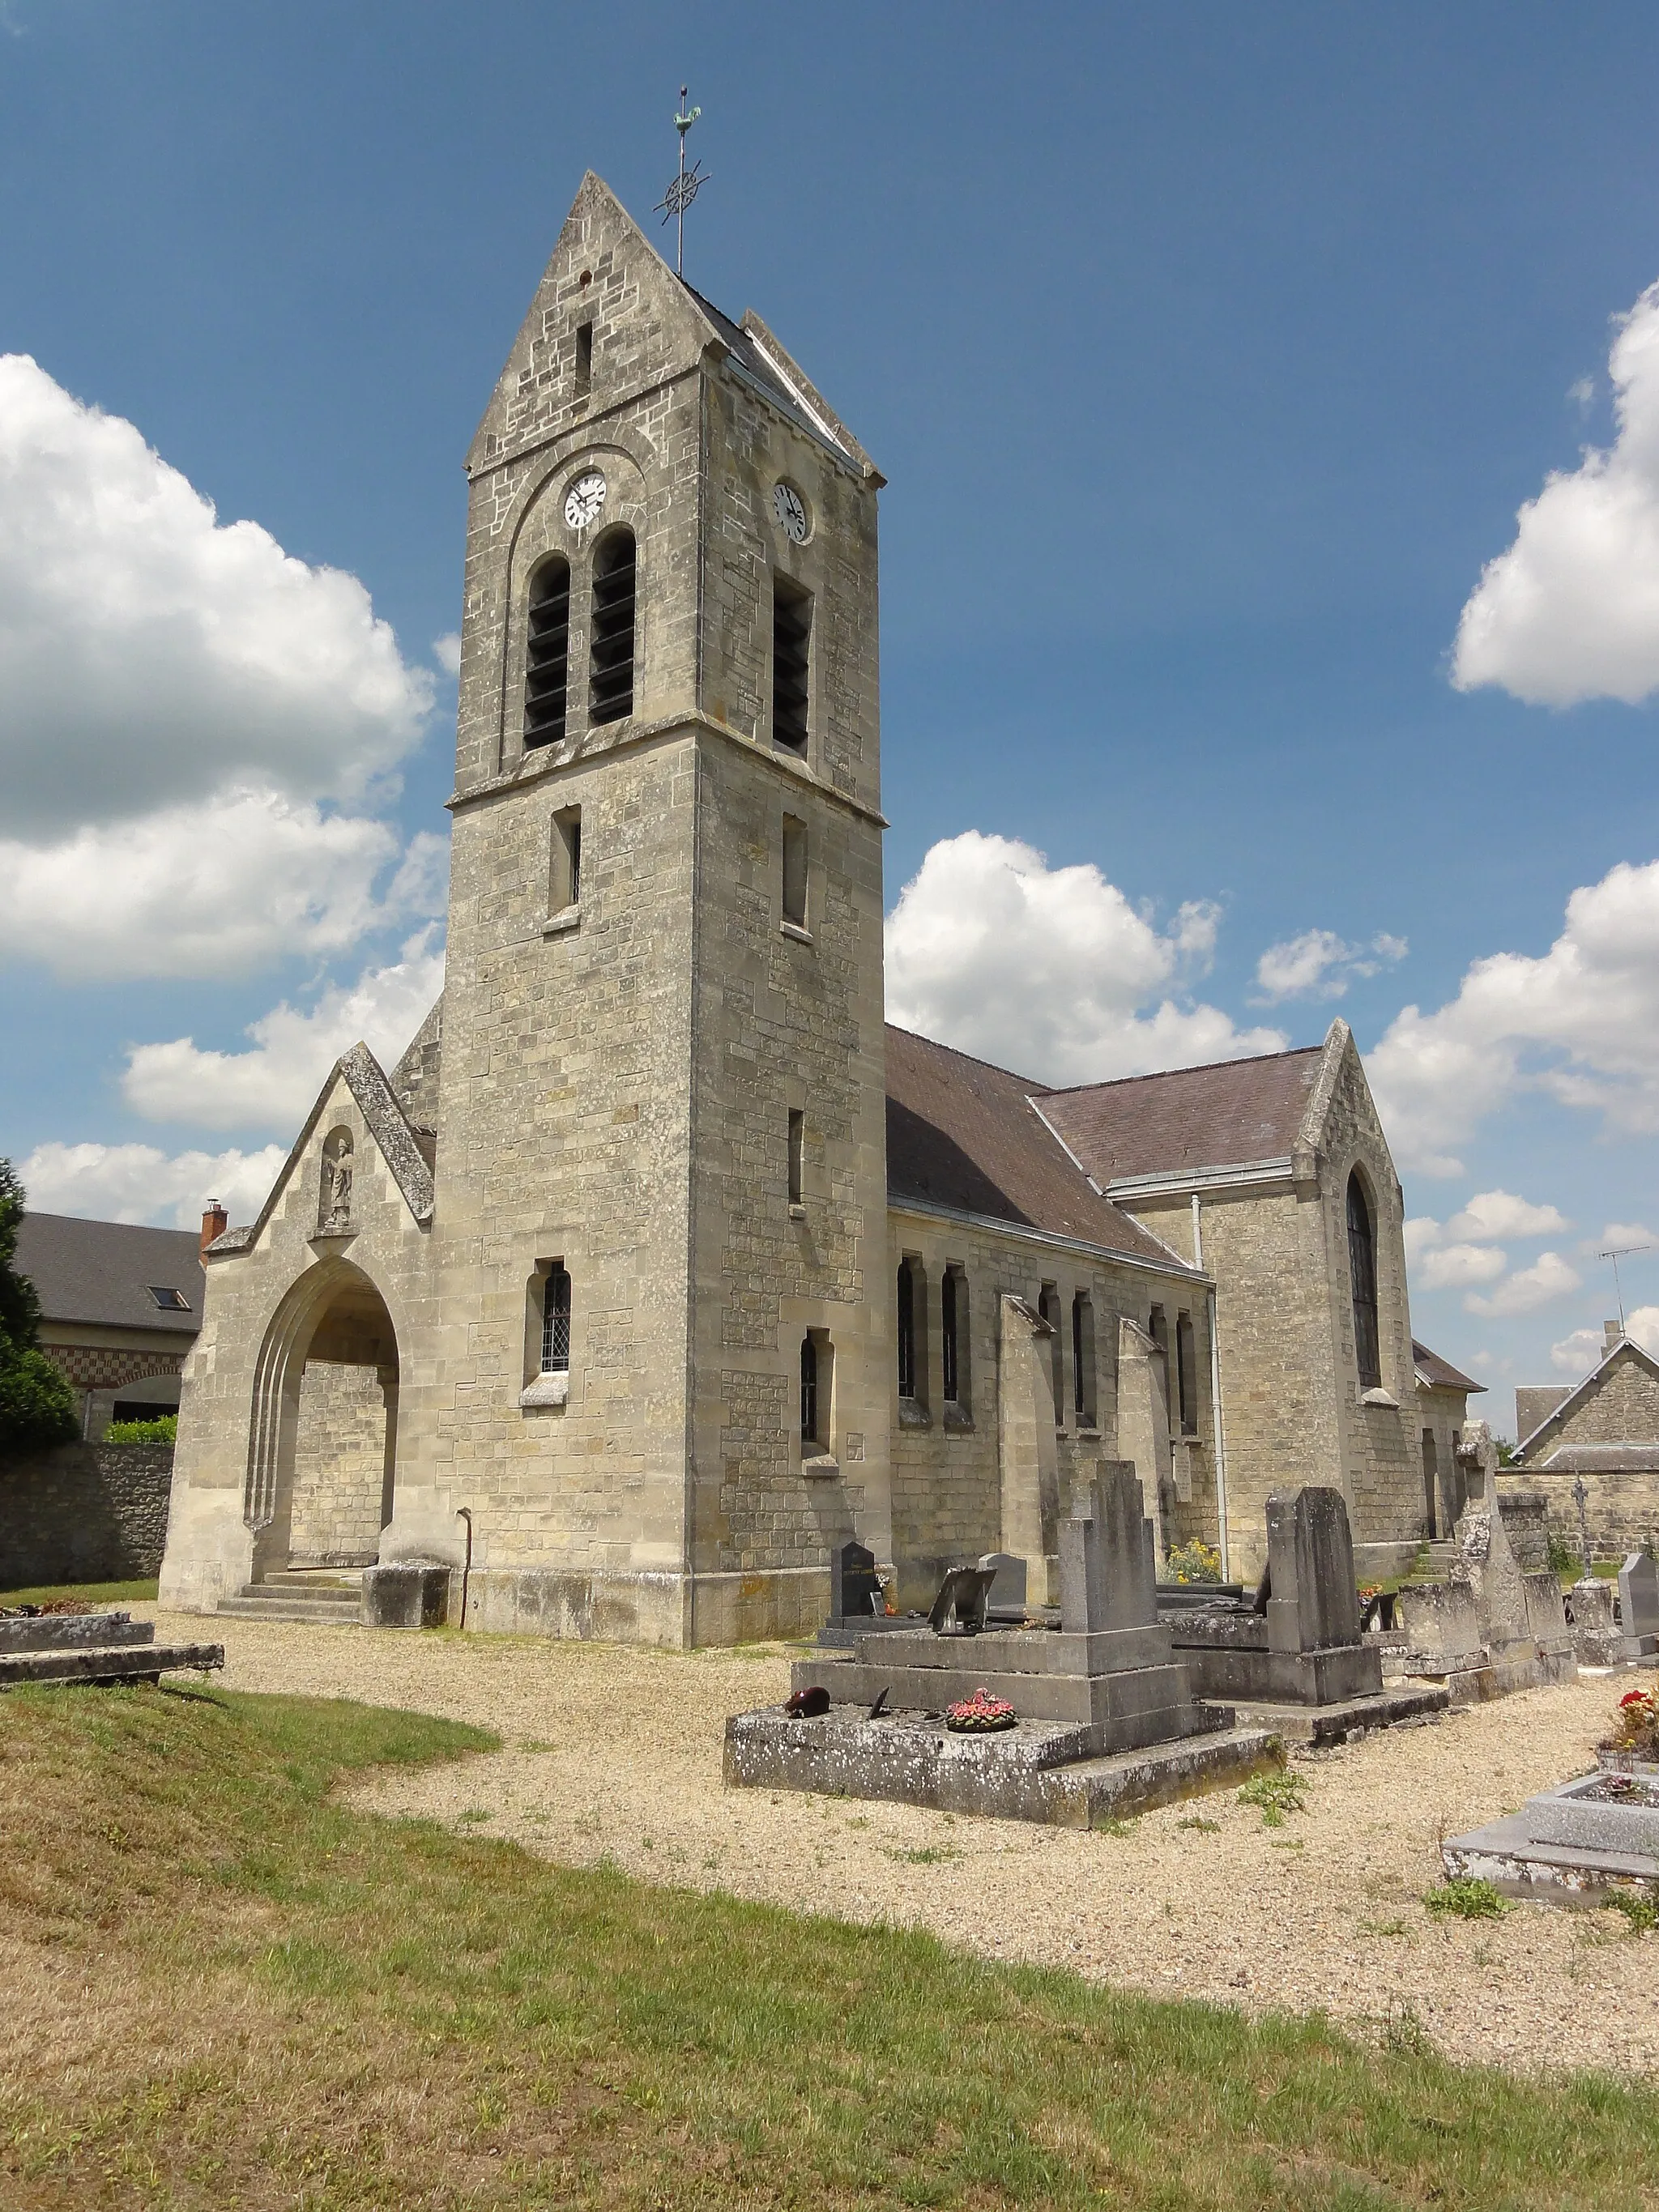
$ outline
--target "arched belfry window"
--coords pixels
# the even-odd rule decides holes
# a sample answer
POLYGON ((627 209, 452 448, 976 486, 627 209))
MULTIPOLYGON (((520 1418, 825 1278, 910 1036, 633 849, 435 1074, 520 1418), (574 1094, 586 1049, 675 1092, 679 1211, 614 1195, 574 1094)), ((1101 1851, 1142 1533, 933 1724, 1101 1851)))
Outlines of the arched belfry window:
POLYGON ((1361 1388, 1368 1389, 1381 1387, 1377 1297, 1374 1232, 1370 1207, 1358 1172, 1350 1175, 1346 1196, 1346 1218, 1357 1358, 1361 1388))
POLYGON ((560 556, 542 563, 532 579, 527 611, 527 640, 522 744, 526 750, 559 742, 566 737, 570 613, 570 573, 568 563, 560 556))
POLYGON ((593 556, 591 642, 590 720, 597 726, 625 718, 633 713, 635 647, 636 544, 631 530, 617 527, 600 540, 593 556))

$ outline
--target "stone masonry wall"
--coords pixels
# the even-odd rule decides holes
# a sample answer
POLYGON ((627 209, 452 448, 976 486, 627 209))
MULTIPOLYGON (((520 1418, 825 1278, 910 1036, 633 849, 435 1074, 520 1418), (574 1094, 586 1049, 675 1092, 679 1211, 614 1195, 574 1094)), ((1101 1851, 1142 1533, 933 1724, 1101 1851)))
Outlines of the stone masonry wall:
POLYGON ((381 1528, 386 1436, 386 1400, 375 1368, 313 1360, 307 1363, 302 1377, 295 1451, 290 1544, 291 1564, 356 1566, 374 1561, 381 1528))
POLYGON ((152 1577, 159 1571, 166 1531, 173 1448, 166 1444, 122 1445, 70 1443, 37 1456, 0 1462, 0 1592, 58 1583, 101 1582, 152 1577))
POLYGON ((1546 1462, 1558 1450, 1578 1445, 1628 1443, 1659 1443, 1659 1382, 1636 1353, 1628 1350, 1616 1358, 1566 1410, 1547 1424, 1528 1458, 1546 1462))
MULTIPOLYGON (((1255 1577, 1266 1563, 1266 1498, 1274 1488, 1310 1483, 1334 1485, 1346 1494, 1356 1543, 1413 1541, 1423 1533, 1425 1508, 1399 1187, 1356 1050, 1345 1040, 1314 1152, 1298 1154, 1294 1172, 1279 1180, 1201 1193, 1202 1260, 1216 1282, 1231 1565, 1235 1576, 1255 1577), (1347 1176, 1358 1164, 1371 1206, 1377 1269, 1382 1387, 1393 1404, 1362 1405, 1355 1350, 1346 1223, 1347 1176)), ((1191 1194, 1179 1192, 1133 1203, 1134 1215, 1183 1255, 1192 1255, 1191 1194)))
MULTIPOLYGON (((1182 1458, 1188 1494, 1165 1520, 1171 1540, 1216 1536, 1207 1302, 1202 1285, 979 1224, 955 1221, 907 1207, 890 1212, 889 1273, 895 1278, 902 1257, 920 1261, 925 1275, 923 1304, 917 1316, 919 1395, 907 1407, 896 1399, 896 1348, 888 1346, 888 1385, 892 1399, 894 1552, 904 1606, 930 1601, 945 1568, 1001 1547, 1001 1471, 997 1460, 1000 1298, 1012 1293, 1036 1311, 1045 1284, 1056 1291, 1060 1326, 1052 1350, 1059 1363, 1060 1417, 1056 1423, 1061 1512, 1101 1460, 1118 1457, 1116 1413, 1119 1318, 1127 1313, 1146 1328, 1154 1304, 1164 1306, 1173 1347, 1178 1314, 1188 1313, 1194 1326, 1199 1432, 1182 1458), (947 1266, 962 1267, 969 1307, 962 1401, 953 1412, 940 1396, 941 1283, 947 1266), (1071 1302, 1079 1290, 1087 1295, 1094 1340, 1094 1423, 1079 1423, 1077 1413, 1071 1302)), ((1156 1507, 1148 1471, 1142 1471, 1148 1513, 1156 1507)))

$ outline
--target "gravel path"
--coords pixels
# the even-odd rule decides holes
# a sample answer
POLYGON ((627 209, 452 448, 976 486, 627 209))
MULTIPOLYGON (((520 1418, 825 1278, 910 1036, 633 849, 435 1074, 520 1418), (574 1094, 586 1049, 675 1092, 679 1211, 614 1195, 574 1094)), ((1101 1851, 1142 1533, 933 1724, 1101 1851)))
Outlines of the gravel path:
MULTIPOLYGON (((396 1634, 222 1620, 227 1684, 235 1688, 347 1697, 467 1720, 497 1729, 507 1748, 455 1765, 380 1778, 354 1793, 363 1808, 467 1826, 570 1864, 607 1860, 648 1881, 708 1888, 856 1920, 915 1923, 1001 1959, 1050 1964, 1158 1995, 1204 1997, 1249 2008, 1317 2009, 1372 2027, 1395 2018, 1457 2057, 1523 2069, 1586 2064, 1627 2073, 1659 2071, 1659 1936, 1635 1937, 1621 1916, 1523 1905, 1495 1923, 1439 1922, 1419 1902, 1439 1873, 1437 1836, 1475 1826, 1589 1765, 1623 1680, 1589 1677, 1297 1760, 1308 1780, 1307 1810, 1274 1832, 1230 1790, 1140 1817, 1125 1834, 1085 1833, 929 1813, 902 1806, 725 1789, 721 1778, 722 1723, 728 1712, 777 1700, 787 1691, 787 1656, 780 1648, 688 1655, 494 1638, 396 1634)), ((202 1620, 155 1613, 167 1632, 203 1635, 202 1620)))

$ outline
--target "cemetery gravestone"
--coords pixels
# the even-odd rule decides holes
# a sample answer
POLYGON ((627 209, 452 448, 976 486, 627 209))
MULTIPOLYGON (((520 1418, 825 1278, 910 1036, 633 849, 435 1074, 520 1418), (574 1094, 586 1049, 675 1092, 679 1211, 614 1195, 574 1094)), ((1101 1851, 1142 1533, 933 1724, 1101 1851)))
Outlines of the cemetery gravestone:
POLYGON ((1634 1643, 1638 1648, 1628 1656, 1652 1656, 1659 1652, 1659 1563, 1646 1553, 1632 1553, 1626 1557, 1619 1576, 1622 1632, 1628 1644, 1634 1643))
POLYGON ((994 1577, 987 1597, 988 1611, 1024 1613, 1028 1601, 1028 1568, 1024 1559, 1006 1552, 983 1555, 978 1562, 980 1568, 990 1571, 994 1577))
POLYGON ((870 1617, 884 1613, 884 1601, 873 1552, 856 1540, 850 1540, 831 1555, 830 1620, 834 1621, 870 1617))

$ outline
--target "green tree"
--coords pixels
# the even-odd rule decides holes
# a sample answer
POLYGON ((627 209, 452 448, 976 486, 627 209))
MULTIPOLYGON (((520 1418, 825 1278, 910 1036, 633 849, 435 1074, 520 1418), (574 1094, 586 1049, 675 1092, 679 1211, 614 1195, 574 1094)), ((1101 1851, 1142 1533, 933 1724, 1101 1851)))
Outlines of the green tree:
POLYGON ((0 1452, 13 1454, 71 1440, 79 1433, 73 1389, 67 1378, 38 1348, 40 1304, 34 1285, 15 1266, 18 1231, 25 1212, 25 1194, 10 1161, 0 1158, 0 1452))

